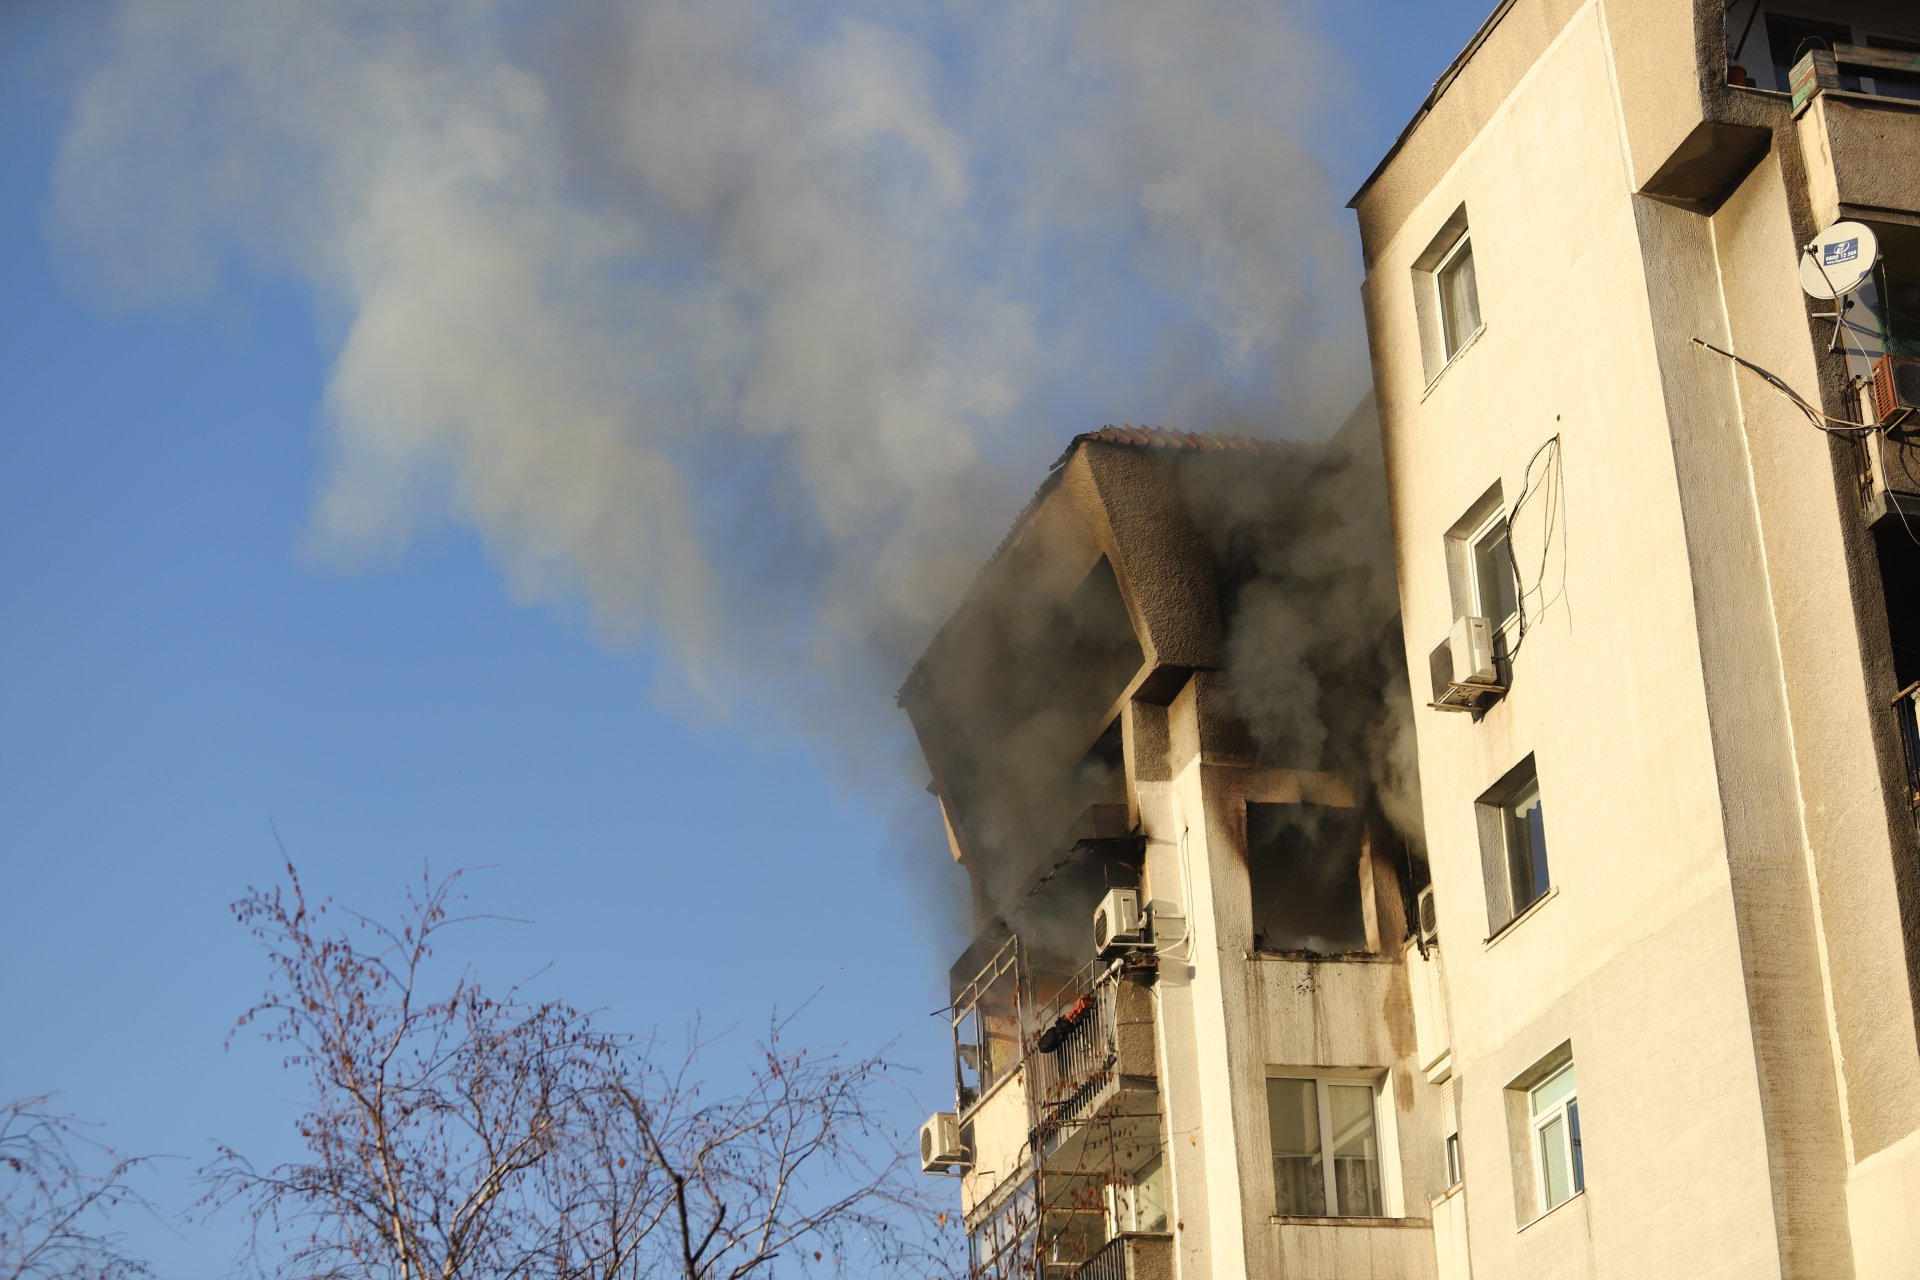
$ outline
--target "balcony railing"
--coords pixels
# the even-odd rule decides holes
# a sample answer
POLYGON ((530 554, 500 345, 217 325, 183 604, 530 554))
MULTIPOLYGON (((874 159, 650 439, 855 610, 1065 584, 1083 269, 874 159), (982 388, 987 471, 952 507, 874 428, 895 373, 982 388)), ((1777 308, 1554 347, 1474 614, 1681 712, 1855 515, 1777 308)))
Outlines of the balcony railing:
POLYGON ((1920 809, 1920 681, 1904 689, 1893 701, 1904 750, 1909 805, 1920 809))
POLYGON ((1171 1277, 1171 1236, 1157 1233, 1128 1233, 1117 1236, 1094 1254, 1073 1273, 1073 1280, 1160 1280, 1171 1277))
POLYGON ((1145 1003, 1145 990, 1123 981, 1129 967, 1152 961, 1142 957, 1118 962, 1099 962, 1081 971, 1040 1011, 1027 1057, 1032 1102, 1036 1115, 1036 1148, 1049 1150, 1049 1140, 1088 1120, 1119 1087, 1122 1075, 1148 1075, 1153 1071, 1151 1045, 1130 1044, 1126 1031, 1130 1020, 1150 1029, 1151 1012, 1143 1008, 1128 1013, 1134 997, 1145 1003))

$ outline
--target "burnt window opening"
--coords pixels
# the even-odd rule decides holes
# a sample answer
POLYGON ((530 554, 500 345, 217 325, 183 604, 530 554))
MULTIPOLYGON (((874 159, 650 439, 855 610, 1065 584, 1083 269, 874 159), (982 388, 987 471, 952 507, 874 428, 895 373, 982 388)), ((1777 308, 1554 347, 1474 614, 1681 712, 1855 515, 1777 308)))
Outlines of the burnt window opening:
POLYGON ((1249 803, 1247 807, 1247 854, 1255 950, 1267 952, 1310 952, 1326 956, 1368 951, 1362 872, 1364 818, 1362 810, 1310 804, 1249 803))

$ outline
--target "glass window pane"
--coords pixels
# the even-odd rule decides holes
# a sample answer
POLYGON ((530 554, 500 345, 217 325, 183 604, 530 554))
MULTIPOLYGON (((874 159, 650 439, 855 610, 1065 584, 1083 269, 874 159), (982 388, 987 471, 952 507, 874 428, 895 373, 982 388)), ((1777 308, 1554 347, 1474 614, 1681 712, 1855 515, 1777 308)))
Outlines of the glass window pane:
POLYGON ((1556 1115, 1539 1129, 1539 1163, 1545 1209, 1550 1209, 1565 1201, 1571 1194, 1567 1153, 1566 1121, 1564 1115, 1556 1115))
POLYGON ((1161 1156, 1156 1155, 1134 1175, 1131 1230, 1147 1232, 1166 1231, 1168 1222, 1164 1165, 1161 1156))
POLYGON ((1354 1216, 1381 1216, 1383 1212, 1379 1162, 1374 1120, 1373 1091, 1370 1086, 1329 1085, 1329 1110, 1333 1131, 1330 1136, 1339 1214, 1354 1216))
POLYGON ((1573 1190, 1579 1191, 1584 1189, 1584 1176, 1578 1106, 1577 1098, 1569 1101, 1567 1111, 1570 1138, 1573 1190))
POLYGON ((1276 1183, 1276 1212, 1282 1215, 1323 1216, 1327 1211, 1315 1081, 1298 1079, 1269 1079, 1268 1084, 1270 1135, 1276 1183))
POLYGON ((1533 800, 1524 813, 1535 897, 1545 893, 1551 882, 1547 859, 1547 846, 1544 833, 1543 809, 1536 790, 1533 800))
POLYGON ((1532 1091, 1532 1115, 1538 1117, 1553 1109, 1561 1100, 1573 1093, 1576 1087, 1576 1077, 1573 1063, 1568 1063, 1532 1091))
POLYGON ((1478 598, 1477 604, 1482 614, 1497 625, 1518 612, 1507 522, 1503 518, 1477 540, 1472 547, 1474 574, 1478 598))
POLYGON ((1476 278, 1471 244, 1462 245, 1440 268, 1436 279, 1442 316, 1446 354, 1450 357, 1480 325, 1476 278))
POLYGON ((1516 913, 1545 893, 1550 884, 1547 860, 1542 806, 1537 782, 1529 782, 1519 794, 1504 806, 1506 842, 1513 893, 1513 905, 1516 913))

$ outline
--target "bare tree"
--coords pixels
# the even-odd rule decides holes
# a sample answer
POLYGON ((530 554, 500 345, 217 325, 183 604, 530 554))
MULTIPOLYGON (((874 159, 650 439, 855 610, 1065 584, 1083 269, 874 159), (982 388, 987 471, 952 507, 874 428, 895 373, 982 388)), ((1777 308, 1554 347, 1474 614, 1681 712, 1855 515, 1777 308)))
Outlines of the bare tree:
POLYGON ((51 1095, 37 1095, 0 1103, 0 1280, 126 1280, 151 1274, 146 1264, 123 1253, 121 1236, 108 1228, 108 1215, 124 1206, 147 1207, 127 1179, 146 1160, 118 1155, 87 1137, 74 1117, 56 1108, 51 1095))
POLYGON ((597 1099, 606 1110, 589 1143, 591 1178, 557 1201, 566 1207, 567 1228, 559 1237, 573 1252, 556 1274, 598 1280, 680 1277, 684 1280, 737 1280, 772 1271, 777 1260, 790 1261, 793 1270, 876 1270, 882 1274, 945 1274, 938 1230, 945 1222, 910 1180, 898 1135, 875 1104, 890 1067, 882 1057, 851 1058, 819 1047, 789 1048, 784 1039, 792 1020, 776 1017, 745 1069, 742 1088, 710 1098, 697 1070, 708 1046, 693 1044, 670 1075, 640 1058, 597 1099))
POLYGON ((208 1170, 210 1205, 242 1204, 253 1214, 256 1262, 279 1274, 359 1280, 637 1280, 641 1277, 730 1280, 782 1270, 935 1270, 939 1251, 924 1232, 934 1219, 895 1156, 873 1160, 868 1151, 901 1149, 874 1099, 889 1070, 885 1061, 783 1044, 791 1023, 777 1019, 730 1091, 705 1085, 695 1072, 715 1044, 693 1042, 671 1071, 657 1066, 647 1044, 602 1032, 590 1015, 558 999, 534 1000, 517 987, 490 996, 466 968, 449 969, 434 957, 448 930, 478 918, 464 913, 460 872, 435 882, 425 874, 409 890, 405 915, 393 926, 350 913, 347 928, 334 922, 327 903, 310 903, 291 863, 283 886, 250 891, 233 909, 268 952, 271 976, 265 997, 239 1020, 287 1049, 286 1064, 307 1074, 311 1093, 299 1126, 306 1158, 264 1170, 226 1147, 208 1170))

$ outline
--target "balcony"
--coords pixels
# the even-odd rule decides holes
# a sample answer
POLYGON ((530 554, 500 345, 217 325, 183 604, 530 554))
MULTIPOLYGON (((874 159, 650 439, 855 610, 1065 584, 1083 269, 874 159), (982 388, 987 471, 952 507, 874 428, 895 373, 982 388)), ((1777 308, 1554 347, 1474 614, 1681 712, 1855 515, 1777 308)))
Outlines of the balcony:
POLYGON ((1115 1237, 1071 1273, 1072 1280, 1171 1280, 1174 1274, 1172 1236, 1164 1233, 1127 1233, 1115 1237))
POLYGON ((1093 964, 1070 980, 1040 1010, 1026 1060, 1029 1093, 1035 1113, 1034 1147, 1046 1157, 1052 1157, 1093 1119, 1112 1116, 1157 1116, 1154 1017, 1150 993, 1138 976, 1153 963, 1149 955, 1093 964))
POLYGON ((1920 55, 1841 43, 1831 51, 1817 50, 1805 56, 1793 71, 1793 104, 1806 160, 1815 221, 1823 226, 1844 216, 1879 217, 1920 212, 1920 100, 1888 92, 1868 92, 1854 86, 1874 83, 1873 71, 1909 76, 1920 72, 1920 55))

